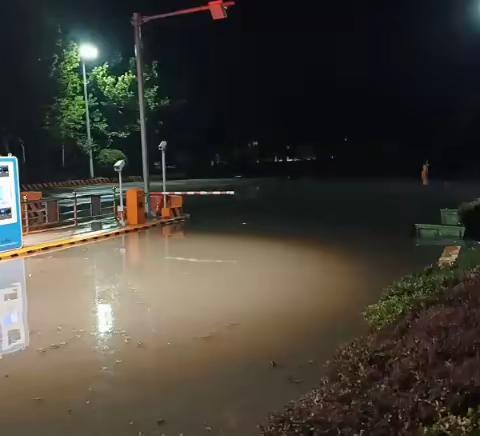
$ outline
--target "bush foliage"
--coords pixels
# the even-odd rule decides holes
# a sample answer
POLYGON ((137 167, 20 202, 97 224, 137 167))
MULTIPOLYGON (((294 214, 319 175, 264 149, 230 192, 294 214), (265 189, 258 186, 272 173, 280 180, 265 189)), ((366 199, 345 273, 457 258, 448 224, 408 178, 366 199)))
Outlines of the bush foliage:
POLYGON ((365 318, 371 327, 378 330, 392 323, 413 310, 427 306, 438 299, 445 291, 449 287, 458 282, 461 274, 460 270, 456 267, 442 269, 438 268, 429 268, 420 273, 408 275, 395 282, 385 290, 384 294, 377 303, 369 306, 364 314, 365 318))
POLYGON ((283 413, 271 416, 267 425, 261 429, 263 435, 405 435, 409 434, 450 435, 479 434, 480 374, 480 274, 474 272, 465 274, 461 283, 445 291, 444 287, 454 276, 455 270, 435 271, 408 278, 391 290, 403 306, 421 308, 398 319, 399 310, 385 309, 389 320, 392 313, 397 321, 339 350, 328 367, 328 371, 319 388, 286 408, 283 413), (436 302, 423 308, 417 304, 432 295, 436 295, 436 302), (404 303, 402 295, 419 295, 416 304, 404 303))
POLYGON ((105 172, 114 173, 113 166, 118 160, 126 160, 126 156, 121 150, 113 149, 104 149, 100 151, 97 157, 97 166, 105 172))

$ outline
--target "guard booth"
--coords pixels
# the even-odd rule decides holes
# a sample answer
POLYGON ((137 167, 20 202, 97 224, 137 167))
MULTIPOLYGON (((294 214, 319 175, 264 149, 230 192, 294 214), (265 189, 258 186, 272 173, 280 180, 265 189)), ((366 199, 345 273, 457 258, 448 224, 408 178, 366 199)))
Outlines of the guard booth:
POLYGON ((22 227, 22 221, 19 178, 18 163, 16 158, 12 156, 0 157, 0 252, 5 252, 21 248, 23 246, 22 227))

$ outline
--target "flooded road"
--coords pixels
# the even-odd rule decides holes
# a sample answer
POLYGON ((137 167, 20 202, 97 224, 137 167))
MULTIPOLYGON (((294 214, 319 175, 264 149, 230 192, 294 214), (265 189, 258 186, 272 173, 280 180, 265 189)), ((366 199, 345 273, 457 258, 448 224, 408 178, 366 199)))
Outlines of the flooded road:
POLYGON ((379 296, 382 287, 403 274, 432 262, 442 249, 438 247, 416 247, 409 235, 412 222, 438 214, 432 209, 456 199, 446 192, 426 193, 411 185, 386 186, 263 181, 232 181, 230 185, 239 191, 236 198, 199 198, 186 200, 193 219, 184 226, 156 229, 33 257, 0 263, 0 308, 1 340, 0 381, 0 422, 2 435, 203 435, 252 435, 267 414, 315 386, 321 375, 320 367, 338 345, 365 331, 360 311, 379 296))

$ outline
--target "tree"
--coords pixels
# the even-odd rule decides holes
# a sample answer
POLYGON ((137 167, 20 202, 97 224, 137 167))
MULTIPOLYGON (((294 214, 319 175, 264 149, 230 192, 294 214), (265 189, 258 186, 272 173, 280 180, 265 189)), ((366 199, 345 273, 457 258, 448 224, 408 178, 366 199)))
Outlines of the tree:
MULTIPOLYGON (((128 138, 132 133, 140 130, 138 107, 138 101, 137 84, 134 61, 132 58, 126 72, 116 74, 107 62, 93 69, 91 75, 91 81, 103 113, 108 121, 107 137, 109 138, 109 146, 116 138, 123 139, 128 138)), ((170 100, 160 96, 158 63, 154 62, 145 68, 145 96, 147 117, 170 104, 170 100)))
MULTIPOLYGON (((75 145, 80 147, 86 152, 88 151, 86 138, 85 119, 86 108, 83 93, 83 84, 80 72, 80 59, 78 45, 74 42, 65 43, 60 38, 57 43, 57 49, 52 66, 51 76, 55 83, 56 93, 52 103, 47 109, 45 117, 45 127, 52 137, 62 145, 75 145)), ((90 105, 92 133, 96 139, 105 134, 106 126, 106 121, 99 109, 97 99, 92 95, 90 99, 90 105)))
MULTIPOLYGON (((120 61, 113 67, 107 62, 92 69, 88 76, 89 86, 89 104, 94 152, 94 158, 98 161, 98 154, 103 149, 112 147, 125 150, 125 140, 134 132, 139 131, 139 118, 137 98, 137 84, 134 67, 134 60, 130 59, 126 67, 120 61)), ((63 144, 70 144, 80 147, 83 151, 88 152, 86 137, 85 118, 85 105, 83 93, 83 79, 80 72, 81 63, 78 46, 75 42, 65 43, 62 38, 58 40, 56 54, 52 65, 51 76, 55 81, 56 93, 53 102, 47 109, 45 120, 45 127, 53 138, 63 144)), ((147 116, 151 116, 170 103, 169 99, 160 97, 158 63, 154 61, 151 65, 147 65, 145 71, 145 92, 147 111, 147 116)))

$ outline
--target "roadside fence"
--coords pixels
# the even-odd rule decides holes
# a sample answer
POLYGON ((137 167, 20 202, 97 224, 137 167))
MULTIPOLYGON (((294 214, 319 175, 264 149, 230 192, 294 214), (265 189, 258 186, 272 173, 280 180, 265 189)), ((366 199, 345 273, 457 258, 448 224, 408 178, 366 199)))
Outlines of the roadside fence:
POLYGON ((117 220, 116 211, 119 200, 117 187, 113 187, 110 193, 98 194, 81 194, 74 192, 51 198, 41 198, 41 193, 37 196, 35 192, 24 192, 21 205, 22 213, 22 218, 24 233, 31 233, 56 228, 73 227, 97 221, 108 219, 117 220))

